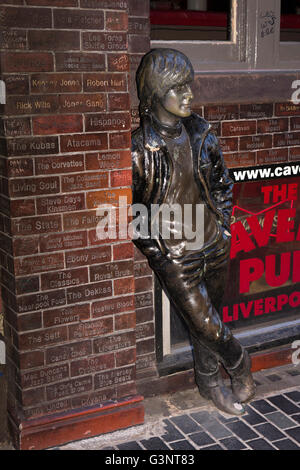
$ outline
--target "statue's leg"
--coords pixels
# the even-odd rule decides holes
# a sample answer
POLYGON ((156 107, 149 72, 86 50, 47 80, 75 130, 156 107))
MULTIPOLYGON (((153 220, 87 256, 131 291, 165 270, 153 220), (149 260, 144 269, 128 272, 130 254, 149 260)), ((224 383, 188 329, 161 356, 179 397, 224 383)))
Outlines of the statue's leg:
POLYGON ((195 370, 195 377, 201 393, 210 398, 219 409, 228 413, 239 415, 243 413, 244 409, 231 391, 225 387, 219 369, 219 360, 223 360, 225 344, 225 357, 230 359, 234 356, 233 364, 240 358, 241 350, 240 343, 233 341, 230 330, 223 325, 216 310, 212 304, 208 294, 205 282, 201 277, 200 271, 190 271, 186 278, 186 268, 179 262, 161 257, 155 262, 151 261, 151 266, 158 276, 165 291, 179 313, 185 321, 189 329, 194 348, 195 370), (193 282, 195 277, 197 282, 193 282))
MULTIPOLYGON (((227 361, 223 364, 231 378, 232 384, 232 389, 236 397, 243 403, 248 401, 255 396, 255 384, 251 372, 251 360, 246 350, 242 348, 239 359, 234 363, 236 356, 234 353, 234 361, 228 362, 228 358, 226 355, 227 361)), ((226 265, 217 270, 212 270, 211 274, 208 268, 205 278, 207 289, 212 302, 217 311, 220 311, 220 308, 223 295, 222 289, 223 291, 226 286, 227 274, 228 270, 226 265)), ((236 341, 232 335, 234 343, 236 341)))

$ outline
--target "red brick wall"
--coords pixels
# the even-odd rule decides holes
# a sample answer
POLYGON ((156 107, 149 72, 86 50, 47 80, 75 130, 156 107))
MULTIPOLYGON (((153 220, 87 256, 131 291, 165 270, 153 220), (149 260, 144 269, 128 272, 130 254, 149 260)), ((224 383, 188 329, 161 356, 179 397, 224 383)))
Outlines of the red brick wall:
POLYGON ((133 246, 128 240, 102 241, 96 237, 97 205, 103 202, 118 202, 118 196, 131 194, 130 109, 128 86, 128 1, 86 0, 8 0, 1 3, 0 16, 3 29, 0 34, 2 75, 7 87, 7 103, 1 110, 3 117, 1 129, 1 179, 0 222, 2 285, 8 355, 10 412, 16 416, 20 411, 25 418, 94 405, 136 393, 135 384, 136 343, 135 332, 133 246))

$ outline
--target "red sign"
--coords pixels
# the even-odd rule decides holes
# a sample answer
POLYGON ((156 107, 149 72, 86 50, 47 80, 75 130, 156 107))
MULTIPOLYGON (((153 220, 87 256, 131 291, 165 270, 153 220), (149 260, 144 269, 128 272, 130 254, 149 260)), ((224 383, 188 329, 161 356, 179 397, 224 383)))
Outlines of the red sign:
POLYGON ((223 321, 234 327, 241 327, 260 322, 272 321, 289 316, 297 315, 300 305, 300 190, 299 177, 284 178, 234 184, 234 205, 231 229, 232 237, 229 274, 225 297, 223 303, 223 321))

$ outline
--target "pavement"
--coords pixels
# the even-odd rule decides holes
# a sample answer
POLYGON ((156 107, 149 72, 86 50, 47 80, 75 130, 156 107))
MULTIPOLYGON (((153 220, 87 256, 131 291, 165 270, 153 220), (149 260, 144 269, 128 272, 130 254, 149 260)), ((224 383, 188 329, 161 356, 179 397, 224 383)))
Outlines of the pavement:
MULTIPOLYGON (((161 450, 182 451, 205 450, 300 450, 300 365, 291 365, 255 372, 254 377, 257 387, 257 393, 255 398, 246 408, 246 413, 240 417, 231 416, 219 412, 207 401, 200 397, 197 388, 145 399, 145 424, 95 437, 78 441, 55 447, 48 450, 130 450, 148 450, 152 451, 161 450)), ((13 447, 7 440, 3 449, 13 447)))

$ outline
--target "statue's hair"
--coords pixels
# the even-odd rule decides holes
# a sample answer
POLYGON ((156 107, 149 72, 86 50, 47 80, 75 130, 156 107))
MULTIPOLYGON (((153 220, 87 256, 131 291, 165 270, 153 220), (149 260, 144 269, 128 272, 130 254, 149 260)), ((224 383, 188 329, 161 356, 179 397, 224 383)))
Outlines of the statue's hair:
POLYGON ((160 48, 152 50, 144 56, 137 71, 136 78, 138 95, 140 102, 140 110, 142 113, 149 110, 151 107, 152 100, 155 95, 161 98, 173 87, 193 80, 194 76, 194 71, 190 60, 181 52, 177 50, 165 48, 160 48))

